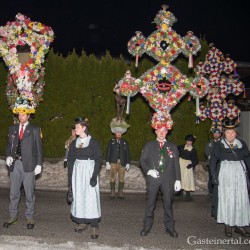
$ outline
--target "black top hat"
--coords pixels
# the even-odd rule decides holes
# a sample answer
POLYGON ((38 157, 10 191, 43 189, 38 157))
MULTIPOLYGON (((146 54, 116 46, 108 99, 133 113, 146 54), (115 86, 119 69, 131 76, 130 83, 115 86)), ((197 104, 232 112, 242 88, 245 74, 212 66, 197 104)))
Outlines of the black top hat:
POLYGON ((192 141, 194 144, 196 137, 192 134, 188 134, 190 135, 185 136, 185 140, 188 141, 192 141))
POLYGON ((237 126, 236 121, 237 120, 233 120, 227 119, 225 120, 223 125, 224 129, 231 129, 236 127, 237 126))
POLYGON ((74 123, 75 125, 80 123, 81 124, 85 124, 83 125, 88 126, 89 125, 89 121, 88 118, 84 117, 77 117, 79 118, 75 118, 75 122, 74 123))

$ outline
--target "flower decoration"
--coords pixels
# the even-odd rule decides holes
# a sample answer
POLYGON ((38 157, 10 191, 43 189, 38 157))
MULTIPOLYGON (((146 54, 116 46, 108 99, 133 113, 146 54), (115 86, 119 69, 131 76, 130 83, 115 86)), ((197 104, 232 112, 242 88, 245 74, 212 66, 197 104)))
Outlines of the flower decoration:
POLYGON ((172 158, 174 157, 173 151, 170 150, 170 147, 166 147, 167 153, 171 159, 172 158))
POLYGON ((131 97, 137 94, 140 90, 140 85, 139 87, 140 81, 140 80, 130 76, 125 75, 118 83, 118 85, 122 95, 127 96, 131 96, 131 97))
POLYGON ((165 5, 162 5, 162 10, 160 10, 154 19, 153 23, 154 23, 158 25, 162 24, 163 23, 167 23, 165 24, 172 26, 176 21, 177 23, 177 20, 173 14, 171 12, 167 11, 166 11, 169 6, 165 5))
POLYGON ((130 39, 130 41, 128 43, 128 49, 129 53, 136 57, 136 61, 135 66, 138 67, 138 60, 139 56, 143 56, 142 55, 145 51, 144 47, 145 45, 145 38, 140 31, 136 31, 136 35, 130 39))
POLYGON ((145 45, 145 49, 147 54, 155 59, 155 60, 159 61, 163 60, 167 62, 169 61, 173 61, 181 52, 181 48, 183 43, 181 36, 180 36, 170 27, 166 30, 167 31, 157 30, 150 35, 146 40, 145 45), (162 47, 159 45, 163 42, 164 42, 169 46, 162 47))
POLYGON ((231 75, 230 74, 228 79, 227 77, 227 89, 228 93, 231 93, 237 96, 241 94, 243 92, 244 88, 244 86, 242 82, 238 79, 231 75))
POLYGON ((182 52, 188 57, 190 54, 195 55, 196 55, 199 50, 201 49, 201 45, 198 38, 195 36, 194 35, 192 31, 188 31, 185 37, 183 37, 184 45, 184 47, 182 47, 182 52))
POLYGON ((212 120, 213 126, 217 126, 219 121, 222 121, 225 117, 229 117, 234 118, 239 115, 238 108, 235 106, 229 106, 226 101, 226 97, 230 94, 238 95, 243 92, 244 88, 243 83, 238 80, 236 72, 236 63, 230 58, 228 54, 224 56, 222 52, 219 50, 212 44, 206 56, 206 60, 204 63, 200 62, 197 66, 195 70, 196 75, 200 77, 203 76, 208 76, 209 84, 209 89, 208 94, 206 98, 208 102, 206 109, 209 113, 208 117, 212 120), (234 75, 230 75, 232 72, 234 75), (230 76, 228 77, 226 75, 230 76))
POLYGON ((141 56, 145 51, 144 47, 145 43, 145 38, 140 31, 136 31, 136 35, 131 38, 128 43, 128 49, 129 53, 133 55, 134 56, 138 55, 141 56))
POLYGON ((171 120, 171 115, 168 113, 163 112, 159 111, 154 113, 151 121, 151 125, 154 129, 158 129, 164 127, 168 130, 171 130, 173 123, 172 118, 171 120))
POLYGON ((207 117, 207 109, 205 105, 202 104, 204 103, 200 103, 200 108, 199 106, 200 114, 199 118, 201 121, 205 121, 205 120, 207 117))
POLYGON ((152 127, 157 128, 164 126, 171 130, 173 123, 170 115, 170 111, 179 102, 181 98, 185 96, 187 92, 196 86, 197 88, 193 95, 203 96, 206 92, 206 80, 202 78, 195 80, 195 83, 192 83, 193 79, 186 76, 180 72, 177 68, 170 64, 182 51, 186 57, 197 53, 201 46, 198 39, 190 32, 183 38, 174 31, 171 27, 176 20, 176 19, 172 13, 166 10, 167 6, 163 4, 162 8, 156 16, 154 21, 157 25, 157 29, 146 38, 142 37, 141 32, 136 32, 136 36, 132 37, 128 43, 128 47, 129 51, 133 56, 137 56, 145 52, 159 62, 157 65, 148 70, 140 77, 136 80, 131 81, 124 78, 120 80, 120 89, 122 94, 127 96, 135 94, 139 92, 145 97, 149 104, 156 112, 152 119, 152 127))
POLYGON ((226 113, 226 117, 230 119, 231 120, 232 120, 239 117, 240 111, 240 110, 235 104, 234 100, 229 100, 227 106, 226 113))
POLYGON ((16 100, 14 107, 12 111, 14 114, 23 113, 30 114, 35 113, 35 111, 34 107, 30 101, 31 100, 29 100, 25 98, 18 97, 16 100))
POLYGON ((190 80, 184 75, 175 67, 171 65, 164 65, 158 64, 153 68, 144 73, 140 78, 141 82, 142 82, 141 93, 147 100, 152 108, 156 110, 166 111, 170 112, 170 111, 179 101, 187 92, 187 87, 190 83, 190 80), (168 91, 162 94, 157 87, 158 83, 164 78, 169 81, 170 86, 168 91))
POLYGON ((217 102, 213 102, 210 108, 210 111, 209 116, 211 120, 220 121, 222 121, 225 117, 225 113, 223 107, 223 105, 222 104, 217 102))
MULTIPOLYGON (((44 83, 40 82, 34 88, 34 84, 40 79, 40 76, 44 71, 41 66, 44 61, 45 54, 49 51, 49 47, 54 38, 54 31, 49 27, 44 25, 39 22, 34 22, 22 14, 18 13, 16 16, 16 20, 12 22, 8 22, 5 26, 0 26, 0 53, 8 69, 14 85, 12 89, 15 85, 20 100, 29 100, 29 102, 33 102, 34 108, 38 105, 37 101, 42 99, 34 97, 34 95, 37 91, 42 93, 41 88, 44 83), (27 48, 25 52, 28 55, 25 61, 21 62, 20 56, 23 52, 23 48, 27 48)), ((7 89, 7 96, 9 92, 9 89, 7 89)))
POLYGON ((209 89, 209 82, 206 78, 202 77, 196 77, 192 82, 192 83, 190 87, 189 92, 193 97, 198 98, 196 97, 200 98, 204 97, 207 93, 209 89))
POLYGON ((201 45, 198 38, 195 36, 194 35, 192 31, 188 31, 186 35, 183 39, 184 45, 182 48, 182 52, 189 58, 189 62, 188 66, 189 68, 193 68, 193 55, 196 55, 199 50, 201 49, 201 45))

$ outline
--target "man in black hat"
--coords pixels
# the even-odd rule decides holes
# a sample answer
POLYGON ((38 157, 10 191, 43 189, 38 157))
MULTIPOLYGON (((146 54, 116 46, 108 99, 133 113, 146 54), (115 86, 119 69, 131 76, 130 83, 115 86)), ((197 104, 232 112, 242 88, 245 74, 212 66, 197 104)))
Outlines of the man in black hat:
POLYGON ((208 160, 208 165, 207 163, 209 174, 208 187, 209 195, 208 193, 208 198, 211 198, 213 193, 214 185, 212 183, 212 178, 210 169, 209 164, 209 162, 213 148, 214 148, 214 144, 219 142, 221 139, 221 130, 218 128, 213 128, 211 132, 213 133, 213 138, 206 144, 205 149, 205 156, 206 156, 208 160))

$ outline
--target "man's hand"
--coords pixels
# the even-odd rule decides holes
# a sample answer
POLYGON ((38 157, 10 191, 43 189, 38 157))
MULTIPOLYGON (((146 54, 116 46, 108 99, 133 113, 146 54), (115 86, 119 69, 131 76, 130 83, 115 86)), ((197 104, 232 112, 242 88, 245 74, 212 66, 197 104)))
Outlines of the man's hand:
POLYGON ((148 175, 152 176, 154 178, 158 178, 159 176, 159 172, 156 170, 149 170, 147 174, 148 175))
POLYGON ((9 155, 6 159, 6 164, 9 168, 11 166, 13 162, 13 158, 10 156, 9 155))
POLYGON ((67 160, 65 158, 64 163, 64 168, 67 168, 68 164, 67 160))
POLYGON ((108 162, 106 162, 106 170, 109 171, 110 171, 111 167, 110 163, 108 162))
POLYGON ((130 164, 126 164, 126 167, 125 168, 127 172, 128 172, 130 168, 130 164))
POLYGON ((176 180, 174 185, 174 189, 177 193, 178 192, 181 190, 181 182, 178 180, 176 180))
POLYGON ((36 175, 40 174, 41 172, 42 167, 39 165, 38 164, 35 168, 34 173, 36 175))

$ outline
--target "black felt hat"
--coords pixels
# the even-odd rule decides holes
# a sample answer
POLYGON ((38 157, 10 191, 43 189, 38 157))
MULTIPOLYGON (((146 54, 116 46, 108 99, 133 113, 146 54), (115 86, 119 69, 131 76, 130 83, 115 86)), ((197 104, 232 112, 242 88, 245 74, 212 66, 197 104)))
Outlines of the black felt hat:
POLYGON ((84 117, 77 117, 79 118, 75 118, 75 122, 74 123, 75 125, 80 123, 81 124, 86 125, 84 126, 88 126, 89 125, 89 121, 88 118, 84 117))
POLYGON ((185 140, 188 141, 192 141, 194 144, 196 137, 192 134, 188 134, 190 135, 185 136, 185 140))
POLYGON ((233 120, 227 119, 225 120, 223 125, 224 129, 231 129, 236 127, 237 125, 236 120, 233 120))

